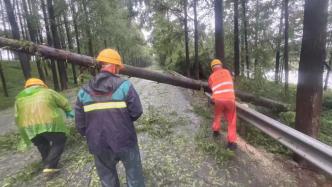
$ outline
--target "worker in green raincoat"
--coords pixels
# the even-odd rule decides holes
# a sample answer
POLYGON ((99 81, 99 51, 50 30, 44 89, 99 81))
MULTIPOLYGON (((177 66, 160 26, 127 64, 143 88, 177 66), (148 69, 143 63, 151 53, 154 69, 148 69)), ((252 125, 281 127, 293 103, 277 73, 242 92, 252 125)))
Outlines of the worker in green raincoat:
POLYGON ((25 82, 25 89, 16 96, 15 111, 16 124, 18 125, 21 137, 28 146, 32 143, 37 147, 41 155, 43 163, 43 173, 53 173, 59 171, 57 167, 61 154, 63 153, 67 134, 68 134, 69 130, 66 126, 64 120, 64 112, 67 117, 75 117, 70 104, 66 98, 53 90, 49 89, 41 79, 31 78, 25 82))

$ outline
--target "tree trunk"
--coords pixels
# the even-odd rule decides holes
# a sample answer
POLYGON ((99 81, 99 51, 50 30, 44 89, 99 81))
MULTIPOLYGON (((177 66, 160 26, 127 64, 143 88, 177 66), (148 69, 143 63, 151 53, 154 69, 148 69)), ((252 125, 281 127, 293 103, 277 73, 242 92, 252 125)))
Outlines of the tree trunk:
MULTIPOLYGON (((65 21, 61 19, 61 16, 57 19, 58 31, 60 38, 60 46, 62 47, 59 47, 63 49, 67 49, 69 48, 67 43, 66 42, 66 37, 64 25, 63 22, 65 21)), ((62 62, 64 63, 65 72, 67 72, 63 75, 65 75, 66 83, 68 82, 67 68, 67 64, 66 62, 62 62)))
POLYGON ((303 34, 301 51, 299 69, 299 73, 297 89, 296 108, 296 123, 295 128, 300 131, 317 139, 319 133, 321 108, 322 102, 322 83, 324 63, 326 55, 325 46, 326 46, 328 7, 328 0, 317 0, 313 1, 307 0, 305 3, 303 27, 303 34))
POLYGON ((285 80, 285 90, 287 93, 288 89, 289 67, 289 54, 288 47, 289 29, 289 15, 288 8, 289 10, 288 3, 289 5, 288 0, 284 0, 284 4, 285 22, 285 33, 284 50, 284 62, 285 80))
POLYGON ((80 54, 81 54, 80 45, 79 34, 77 20, 77 15, 74 5, 73 0, 71 0, 70 5, 71 10, 72 14, 74 27, 75 37, 76 43, 77 53, 80 54))
POLYGON ((330 73, 331 71, 332 59, 330 59, 329 62, 327 69, 327 73, 325 79, 324 87, 324 91, 326 91, 328 89, 328 85, 330 73))
POLYGON ((250 76, 250 60, 249 56, 248 41, 248 33, 247 22, 248 24, 247 20, 246 7, 246 0, 241 0, 242 6, 242 13, 244 25, 244 31, 245 53, 246 69, 248 79, 250 76))
MULTIPOLYGON (((20 40, 19 28, 18 27, 15 16, 14 14, 12 5, 10 0, 4 0, 4 1, 6 8, 7 15, 11 26, 12 34, 13 38, 19 40, 20 40)), ((23 74, 26 80, 31 77, 31 71, 30 64, 29 62, 26 54, 18 54, 20 62, 22 68, 23 74)))
POLYGON ((240 50, 239 35, 239 31, 238 14, 238 0, 234 0, 234 70, 235 76, 239 76, 240 74, 240 50))
MULTIPOLYGON (((38 15, 33 15, 33 13, 31 10, 29 13, 29 9, 27 3, 27 1, 26 0, 22 0, 24 15, 24 16, 26 20, 29 33, 31 41, 37 43, 37 35, 35 34, 39 33, 37 31, 37 25, 34 25, 32 18, 35 18, 33 17, 38 15)), ((40 63, 40 59, 36 58, 37 70, 38 70, 39 78, 45 81, 45 77, 43 71, 43 70, 40 63)), ((30 55, 29 58, 30 59, 31 59, 30 55)), ((31 8, 31 5, 30 6, 31 8)))
POLYGON ((255 16, 255 23, 254 40, 255 51, 254 56, 255 60, 254 61, 254 73, 255 79, 258 71, 259 71, 258 58, 259 57, 258 50, 258 43, 259 38, 258 34, 259 26, 260 19, 259 18, 260 14, 259 14, 261 10, 260 9, 259 5, 259 0, 256 0, 256 3, 255 7, 256 5, 255 16))
POLYGON ((197 11, 197 1, 199 0, 194 0, 194 38, 195 42, 194 40, 195 56, 195 61, 194 65, 195 77, 198 81, 199 78, 199 68, 198 45, 199 36, 198 35, 198 28, 197 11))
MULTIPOLYGON (((5 14, 5 6, 2 2, 1 0, 0 2, 1 10, 4 10, 2 11, 1 12, 2 20, 3 24, 3 28, 5 32, 4 31, 4 36, 6 37, 10 37, 8 36, 9 32, 8 34, 9 28, 7 31, 7 22, 5 14)), ((7 51, 7 56, 9 60, 10 57, 10 51, 8 50, 2 49, 5 51, 7 51)))
POLYGON ((7 86, 5 77, 2 66, 2 54, 0 51, 0 77, 2 84, 2 86, 4 94, 5 97, 9 97, 7 86))
POLYGON ((215 57, 223 62, 225 53, 224 48, 224 37, 223 18, 223 0, 214 0, 214 4, 215 20, 215 57))
POLYGON ((24 25, 22 24, 24 24, 22 19, 23 15, 22 17, 22 12, 20 8, 20 4, 23 4, 18 1, 20 0, 14 0, 16 14, 14 15, 17 15, 19 23, 19 26, 21 30, 21 34, 22 38, 26 39, 28 38, 27 33, 25 33, 24 29, 24 25))
MULTIPOLYGON (((279 79, 280 61, 280 53, 281 43, 282 35, 283 23, 284 15, 282 11, 281 12, 281 14, 279 24, 279 29, 277 43, 276 52, 276 56, 275 73, 275 81, 277 84, 280 80, 279 79)), ((282 5, 281 11, 282 10, 284 10, 284 3, 281 3, 282 5)))
POLYGON ((87 6, 87 2, 86 0, 82 0, 83 9, 84 13, 85 20, 86 22, 85 26, 86 32, 88 39, 88 51, 89 49, 88 53, 90 56, 94 56, 93 47, 92 39, 92 35, 89 23, 90 23, 89 18, 87 6))
MULTIPOLYGON (((62 61, 67 61, 82 66, 95 68, 97 65, 94 58, 89 56, 83 55, 54 48, 42 45, 37 45, 33 43, 25 41, 23 47, 22 42, 17 40, 7 39, 0 36, 0 47, 7 46, 10 50, 14 50, 20 52, 28 53, 29 54, 42 56, 46 58, 54 59, 62 61)), ((136 77, 151 80, 162 83, 170 84, 176 86, 180 86, 186 88, 198 90, 203 90, 208 92, 212 92, 211 91, 208 86, 207 82, 198 81, 188 78, 180 78, 148 70, 127 65, 124 66, 126 67, 119 72, 122 74, 127 75, 131 77, 136 77)), ((237 96, 244 101, 249 101, 261 106, 263 106, 274 109, 277 111, 287 111, 287 106, 286 104, 262 97, 258 97, 254 95, 239 91, 236 91, 237 96)))
MULTIPOLYGON (((47 0, 47 4, 49 16, 51 30, 53 38, 53 42, 52 42, 54 47, 59 49, 60 47, 60 42, 57 29, 55 20, 53 4, 52 0, 47 0)), ((59 61, 58 63, 58 67, 60 79, 61 90, 67 89, 66 75, 65 66, 63 61, 59 61)))
MULTIPOLYGON (((46 34, 47 38, 47 42, 49 46, 53 46, 53 40, 51 34, 50 27, 49 29, 48 13, 47 15, 45 0, 41 0, 41 6, 43 13, 43 17, 45 24, 46 34)), ((57 68, 56 64, 53 59, 51 59, 51 69, 53 81, 54 89, 58 91, 60 90, 59 84, 58 81, 58 77, 56 69, 58 69, 57 68)))
MULTIPOLYGON (((71 34, 71 30, 69 25, 67 17, 68 16, 67 14, 67 10, 63 15, 65 28, 67 39, 68 46, 71 52, 72 50, 73 52, 73 43, 71 34)), ((77 80, 76 69, 74 64, 71 64, 72 72, 73 74, 74 84, 77 84, 77 80)), ((105 47, 106 49, 106 46, 105 47)))
POLYGON ((184 13, 185 15, 184 20, 184 24, 185 40, 185 45, 186 61, 186 74, 189 78, 190 74, 190 65, 189 48, 189 44, 188 27, 188 15, 187 11, 188 5, 188 0, 184 0, 184 13))

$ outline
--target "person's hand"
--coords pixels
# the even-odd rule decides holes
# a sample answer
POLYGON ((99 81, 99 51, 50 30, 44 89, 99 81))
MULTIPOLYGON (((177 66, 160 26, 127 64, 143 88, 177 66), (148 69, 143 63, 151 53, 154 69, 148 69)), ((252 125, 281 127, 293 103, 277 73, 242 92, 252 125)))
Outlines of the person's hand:
POLYGON ((214 105, 215 104, 213 100, 210 98, 208 100, 208 104, 210 105, 214 105))
POLYGON ((72 120, 75 116, 75 115, 74 111, 68 111, 70 112, 66 112, 66 117, 68 118, 72 118, 72 120))

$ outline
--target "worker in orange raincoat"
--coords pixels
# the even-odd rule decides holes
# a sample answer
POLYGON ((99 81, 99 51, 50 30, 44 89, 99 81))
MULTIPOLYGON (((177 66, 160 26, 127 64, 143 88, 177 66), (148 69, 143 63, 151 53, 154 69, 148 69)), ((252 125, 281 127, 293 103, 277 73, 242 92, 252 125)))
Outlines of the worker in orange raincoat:
POLYGON ((236 115, 235 96, 234 91, 233 80, 230 72, 222 67, 222 63, 219 59, 214 59, 211 63, 212 73, 209 78, 208 82, 209 86, 212 91, 212 100, 214 103, 214 120, 212 125, 212 129, 214 137, 219 137, 220 133, 221 123, 222 116, 224 115, 228 123, 228 135, 227 137, 228 141, 227 148, 233 150, 237 148, 236 139, 237 139, 236 130, 236 115))

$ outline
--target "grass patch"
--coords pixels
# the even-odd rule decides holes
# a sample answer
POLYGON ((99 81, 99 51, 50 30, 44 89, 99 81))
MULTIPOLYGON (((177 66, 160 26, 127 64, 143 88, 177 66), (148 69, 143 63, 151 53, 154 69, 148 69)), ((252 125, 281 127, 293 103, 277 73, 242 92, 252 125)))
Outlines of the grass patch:
POLYGON ((271 81, 269 81, 263 78, 252 79, 248 79, 243 77, 239 77, 236 81, 236 89, 242 90, 255 95, 260 96, 287 103, 291 105, 293 109, 295 108, 296 92, 296 85, 289 85, 289 89, 288 92, 285 92, 284 86, 281 84, 276 83, 271 81))
POLYGON ((212 136, 212 132, 210 126, 212 118, 212 109, 194 105, 193 107, 193 111, 204 119, 204 123, 200 124, 199 130, 195 136, 195 140, 197 145, 203 152, 208 154, 214 158, 218 164, 222 164, 231 159, 236 155, 233 151, 226 149, 224 144, 220 143, 220 138, 219 140, 215 140, 212 136))
POLYGON ((0 136, 0 154, 10 151, 18 150, 17 149, 17 147, 20 140, 20 135, 17 133, 9 133, 2 136, 0 136))
MULTIPOLYGON (((252 80, 244 78, 239 78, 236 82, 237 89, 252 93, 256 95, 266 97, 278 101, 282 101, 292 105, 291 111, 271 115, 271 113, 267 114, 265 111, 259 110, 261 112, 268 115, 277 120, 292 127, 296 126, 295 125, 295 119, 296 89, 296 85, 290 85, 288 93, 285 93, 283 85, 272 82, 262 78, 256 80, 252 80)), ((329 91, 324 91, 323 101, 322 105, 321 122, 319 138, 318 139, 324 143, 332 146, 332 135, 331 137, 332 129, 332 90, 327 90, 329 91)), ((241 134, 248 141, 257 145, 263 145, 264 148, 272 150, 272 152, 283 153, 285 152, 284 148, 279 149, 272 148, 264 142, 274 142, 263 136, 267 136, 255 129, 251 128, 245 128, 249 131, 247 135, 241 134), (258 142, 263 141, 262 144, 258 142)))
POLYGON ((3 181, 2 186, 5 187, 15 186, 13 185, 15 184, 23 184, 26 182, 31 181, 34 177, 38 175, 42 169, 42 164, 39 162, 35 162, 28 165, 15 175, 16 176, 6 177, 3 181))
POLYGON ((136 131, 137 133, 146 132, 151 136, 154 138, 163 138, 173 133, 172 127, 173 129, 174 124, 161 114, 163 113, 159 111, 154 107, 149 105, 147 112, 138 120, 136 126, 135 124, 136 131))
MULTIPOLYGON (((0 110, 6 109, 7 108, 12 107, 15 101, 15 98, 18 93, 23 90, 24 83, 25 81, 21 68, 20 63, 17 61, 0 61, 2 65, 3 71, 5 75, 9 97, 5 97, 3 89, 2 84, 0 84, 0 110)), ((53 88, 53 82, 51 72, 51 71, 48 67, 48 76, 45 75, 46 80, 46 84, 50 87, 48 88, 53 88)), ((77 86, 73 84, 73 79, 72 72, 70 68, 67 68, 67 73, 69 81, 68 80, 68 84, 69 88, 77 86)), ((31 62, 31 73, 32 77, 39 77, 37 69, 36 64, 35 62, 31 62)), ((89 76, 84 74, 79 77, 85 77, 85 81, 89 76)), ((70 67, 72 66, 67 66, 70 67)))

